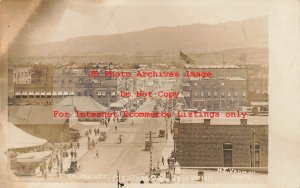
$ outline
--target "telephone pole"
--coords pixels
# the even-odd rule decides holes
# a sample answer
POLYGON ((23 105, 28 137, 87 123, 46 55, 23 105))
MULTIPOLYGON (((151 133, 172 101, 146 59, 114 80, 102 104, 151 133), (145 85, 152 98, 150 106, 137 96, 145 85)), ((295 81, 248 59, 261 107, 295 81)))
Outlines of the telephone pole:
POLYGON ((150 144, 149 149, 150 147, 149 152, 150 156, 149 160, 150 158, 149 173, 149 183, 153 183, 151 182, 152 170, 153 163, 152 156, 152 143, 156 143, 158 142, 153 142, 153 140, 151 139, 156 138, 155 135, 157 133, 150 131, 149 132, 149 137, 147 137, 147 132, 146 134, 146 138, 149 138, 149 146, 150 144))
POLYGON ((117 168, 117 187, 119 188, 124 186, 124 183, 120 183, 120 182, 119 178, 120 180, 119 175, 119 170, 117 168))

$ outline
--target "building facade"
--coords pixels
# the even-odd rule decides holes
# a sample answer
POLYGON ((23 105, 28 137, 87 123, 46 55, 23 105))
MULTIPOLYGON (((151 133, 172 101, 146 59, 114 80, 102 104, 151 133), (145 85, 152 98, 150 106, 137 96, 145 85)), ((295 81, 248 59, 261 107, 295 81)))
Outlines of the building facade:
POLYGON ((178 121, 174 123, 175 155, 176 159, 182 167, 258 167, 268 167, 268 125, 260 124, 262 125, 253 125, 247 124, 247 120, 242 120, 240 125, 231 125, 227 124, 215 125, 210 125, 210 120, 207 120, 203 123, 179 123, 178 121), (255 145, 254 154, 253 153, 253 145, 255 145))
POLYGON ((205 109, 209 111, 221 111, 236 110, 243 106, 247 105, 247 80, 239 77, 218 77, 220 78, 200 79, 201 78, 195 79, 191 78, 183 79, 182 88, 183 93, 186 104, 188 108, 200 110, 205 109))

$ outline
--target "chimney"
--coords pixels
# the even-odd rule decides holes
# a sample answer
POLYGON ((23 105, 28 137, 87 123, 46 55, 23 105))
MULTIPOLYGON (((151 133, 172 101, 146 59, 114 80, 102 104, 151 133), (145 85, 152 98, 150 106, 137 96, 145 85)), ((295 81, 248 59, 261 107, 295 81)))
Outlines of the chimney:
POLYGON ((247 118, 242 118, 244 119, 240 119, 240 122, 241 126, 246 126, 247 124, 247 118))
POLYGON ((211 119, 204 119, 204 124, 205 126, 209 126, 210 124, 211 119))

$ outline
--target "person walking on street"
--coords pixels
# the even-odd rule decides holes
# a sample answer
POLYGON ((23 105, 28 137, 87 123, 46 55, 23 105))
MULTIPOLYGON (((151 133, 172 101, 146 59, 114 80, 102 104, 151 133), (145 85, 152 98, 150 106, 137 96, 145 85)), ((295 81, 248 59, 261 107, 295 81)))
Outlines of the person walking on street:
POLYGON ((77 159, 77 151, 75 149, 74 154, 74 158, 77 159))
POLYGON ((57 178, 59 178, 59 166, 57 169, 57 178))
POLYGON ((72 149, 70 155, 71 153, 71 160, 73 158, 73 154, 74 154, 72 149))
POLYGON ((52 160, 50 159, 48 166, 48 171, 51 172, 52 166, 52 160))
POLYGON ((164 166, 164 157, 162 155, 162 163, 164 166))
POLYGON ((98 148, 96 152, 96 157, 99 158, 99 155, 98 148))
POLYGON ((115 130, 117 133, 117 125, 115 125, 115 130))
POLYGON ((80 146, 80 143, 78 141, 77 143, 77 147, 79 150, 80 146))
POLYGON ((134 122, 132 119, 131 127, 132 125, 133 127, 134 122))

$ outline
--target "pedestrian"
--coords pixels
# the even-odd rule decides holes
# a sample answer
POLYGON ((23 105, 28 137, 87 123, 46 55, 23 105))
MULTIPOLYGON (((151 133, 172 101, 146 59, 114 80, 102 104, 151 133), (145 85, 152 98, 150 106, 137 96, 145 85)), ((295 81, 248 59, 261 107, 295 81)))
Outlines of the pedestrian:
POLYGON ((162 155, 162 163, 164 166, 164 157, 162 155))
POLYGON ((71 141, 70 148, 73 148, 73 143, 71 141))
POLYGON ((80 146, 80 143, 78 141, 77 143, 77 147, 79 150, 80 146))
POLYGON ((77 151, 75 149, 74 156, 75 160, 77 157, 77 151))
POLYGON ((73 150, 72 149, 70 155, 71 153, 71 158, 73 158, 74 152, 73 154, 73 150))
POLYGON ((117 133, 117 125, 115 125, 115 130, 117 133))
POLYGON ((132 127, 134 123, 132 119, 132 121, 131 125, 132 127))
POLYGON ((50 159, 48 166, 48 171, 51 172, 52 166, 52 160, 50 159))
POLYGON ((96 141, 92 140, 92 147, 95 148, 95 142, 96 141))
POLYGON ((47 178, 47 170, 45 170, 44 175, 45 181, 47 178))
POLYGON ((57 169, 57 176, 59 179, 59 166, 57 169))
POLYGON ((96 152, 96 157, 99 158, 99 155, 98 148, 96 152))
POLYGON ((40 172, 43 174, 42 164, 40 162, 39 166, 40 172))
POLYGON ((61 159, 60 168, 62 174, 63 172, 63 164, 61 159))
POLYGON ((100 129, 98 127, 97 132, 99 136, 100 134, 100 129))
POLYGON ((105 121, 106 129, 108 127, 108 123, 109 122, 105 121))

